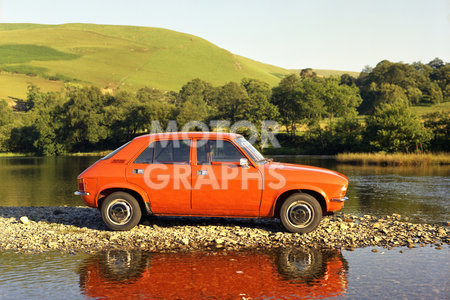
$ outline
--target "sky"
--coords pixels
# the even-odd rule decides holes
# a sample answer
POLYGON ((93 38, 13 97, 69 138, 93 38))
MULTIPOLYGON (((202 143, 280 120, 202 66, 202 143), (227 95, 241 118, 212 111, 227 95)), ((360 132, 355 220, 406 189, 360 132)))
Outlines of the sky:
POLYGON ((436 57, 450 63, 450 0, 274 0, 155 0, 16 0, 0 0, 0 23, 39 23, 43 24, 88 23, 120 25, 130 25, 165 28, 195 35, 205 39, 233 53, 266 63, 290 69, 309 68, 360 71, 367 65, 374 67, 380 61, 386 59, 395 62, 411 63, 417 61, 427 63, 436 57))

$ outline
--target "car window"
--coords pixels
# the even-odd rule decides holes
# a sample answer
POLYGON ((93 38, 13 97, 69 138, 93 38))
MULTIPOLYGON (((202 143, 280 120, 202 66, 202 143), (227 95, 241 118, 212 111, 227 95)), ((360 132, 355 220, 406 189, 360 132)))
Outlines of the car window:
POLYGON ((189 163, 190 149, 190 140, 178 140, 174 141, 172 140, 169 141, 165 140, 163 141, 155 141, 147 148, 141 153, 134 163, 149 164, 161 164, 184 163, 189 163))
POLYGON ((258 162, 264 160, 264 156, 249 142, 243 137, 239 137, 235 139, 235 141, 254 161, 258 162))
POLYGON ((134 163, 145 164, 152 164, 153 162, 153 157, 154 149, 153 147, 149 147, 145 149, 134 162, 134 163))
POLYGON ((206 143, 202 142, 199 143, 200 146, 197 149, 197 164, 208 164, 212 161, 213 162, 239 162, 241 158, 244 158, 240 151, 231 143, 227 141, 208 140, 206 143))

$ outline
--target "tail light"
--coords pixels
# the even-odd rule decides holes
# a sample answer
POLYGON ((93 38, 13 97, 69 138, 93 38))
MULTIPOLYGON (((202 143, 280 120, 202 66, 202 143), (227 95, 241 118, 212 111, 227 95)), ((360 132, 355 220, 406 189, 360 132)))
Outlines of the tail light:
POLYGON ((85 191, 85 185, 84 180, 83 178, 79 178, 78 181, 78 190, 81 191, 85 191))

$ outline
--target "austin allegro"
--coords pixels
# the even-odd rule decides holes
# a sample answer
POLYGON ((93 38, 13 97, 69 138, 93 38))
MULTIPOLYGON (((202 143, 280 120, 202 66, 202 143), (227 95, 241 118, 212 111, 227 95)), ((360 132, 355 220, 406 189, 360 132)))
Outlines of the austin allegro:
POLYGON ((312 231, 318 226, 323 216, 343 208, 348 182, 347 176, 337 172, 317 167, 274 162, 266 158, 241 135, 229 133, 201 132, 174 132, 172 133, 150 134, 137 137, 96 162, 78 176, 78 190, 74 193, 80 196, 88 206, 98 208, 107 227, 112 230, 129 230, 136 226, 146 215, 165 216, 230 217, 245 218, 279 218, 285 229, 290 232, 305 233, 312 231))

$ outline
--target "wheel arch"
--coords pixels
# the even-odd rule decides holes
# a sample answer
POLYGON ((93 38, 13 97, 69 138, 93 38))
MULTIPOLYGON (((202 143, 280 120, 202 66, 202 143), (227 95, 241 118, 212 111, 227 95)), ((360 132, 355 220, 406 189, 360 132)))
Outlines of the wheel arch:
POLYGON ((97 205, 98 209, 101 209, 101 205, 102 207, 104 201, 107 197, 113 193, 118 192, 124 192, 129 194, 133 196, 138 202, 142 212, 148 214, 152 214, 149 201, 147 195, 143 191, 139 192, 135 189, 131 187, 106 187, 100 191, 97 197, 97 205))
POLYGON ((287 198, 292 195, 298 193, 304 193, 310 195, 316 199, 319 203, 322 209, 322 215, 324 216, 328 214, 327 211, 327 206, 325 197, 319 192, 315 190, 309 189, 292 189, 285 191, 278 196, 274 207, 274 217, 279 218, 280 216, 280 209, 282 205, 287 198))

